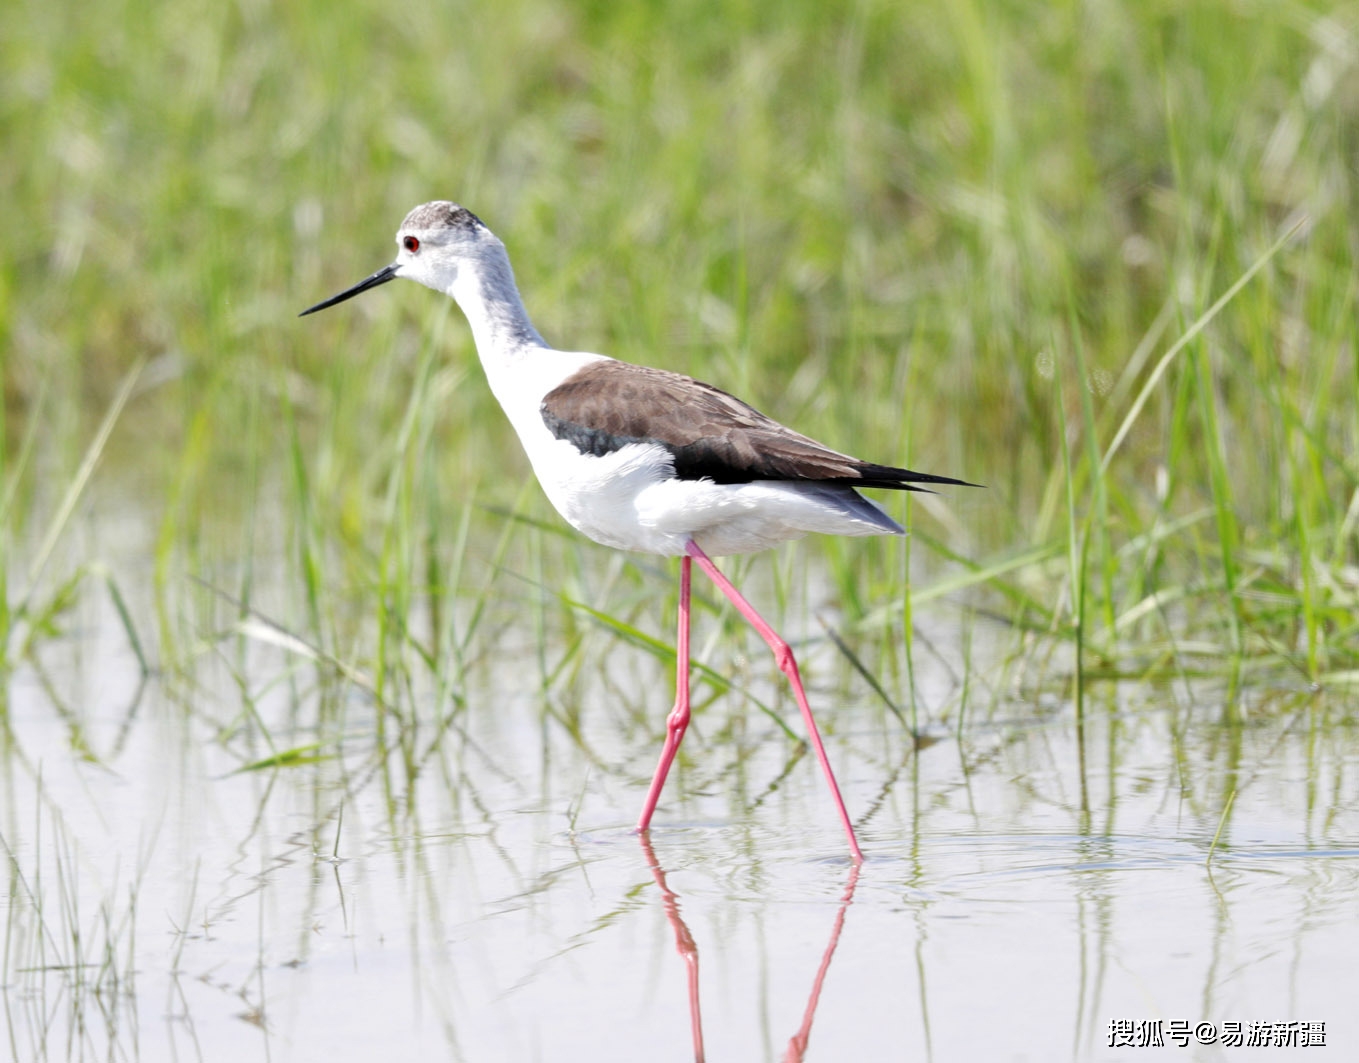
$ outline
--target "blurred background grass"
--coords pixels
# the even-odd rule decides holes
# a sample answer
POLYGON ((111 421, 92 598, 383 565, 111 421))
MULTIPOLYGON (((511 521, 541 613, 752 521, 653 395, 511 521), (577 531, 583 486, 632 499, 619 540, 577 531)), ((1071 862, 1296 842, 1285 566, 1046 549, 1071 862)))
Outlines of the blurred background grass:
MULTIPOLYGON (((496 5, 112 0, 96 5, 19 1, 0 11, 0 349, 4 356, 1 644, 11 664, 55 621, 103 555, 100 541, 66 534, 67 514, 130 499, 153 526, 155 622, 137 636, 162 668, 213 621, 195 574, 253 603, 257 554, 287 558, 273 604, 281 623, 383 677, 401 653, 448 677, 477 645, 479 608, 491 597, 525 593, 515 579, 467 575, 466 549, 605 609, 617 629, 665 633, 664 571, 632 568, 562 534, 475 366, 470 337, 453 307, 405 285, 301 323, 295 313, 390 261, 394 226, 413 203, 449 197, 473 208, 508 244, 530 312, 549 342, 688 372, 722 385, 787 423, 854 453, 987 484, 914 504, 909 543, 804 543, 775 567, 786 582, 795 556, 829 572, 846 624, 877 646, 870 671, 910 671, 912 595, 972 584, 971 603, 1017 633, 1016 651, 1050 660, 1053 644, 1077 648, 1058 676, 1244 675, 1302 690, 1358 678, 1359 369, 1354 358, 1359 12, 1357 4, 1048 2, 605 4, 504 0, 496 5), (87 488, 79 473, 103 417, 144 359, 87 488), (1174 346, 1252 266, 1260 271, 1180 349, 1174 346), (41 572, 33 564, 45 540, 63 544, 41 572)), ((535 622, 573 648, 576 608, 549 600, 535 622)))

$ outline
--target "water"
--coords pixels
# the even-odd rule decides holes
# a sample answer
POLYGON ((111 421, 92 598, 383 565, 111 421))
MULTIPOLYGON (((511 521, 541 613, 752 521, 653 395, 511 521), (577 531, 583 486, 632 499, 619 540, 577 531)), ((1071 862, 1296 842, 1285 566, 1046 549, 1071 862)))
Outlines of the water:
MULTIPOLYGON (((451 726, 379 731, 371 697, 293 653, 258 641, 203 642, 176 676, 141 681, 136 661, 106 605, 86 607, 76 630, 12 676, 3 770, 5 1038, 14 1059, 245 1060, 694 1060, 767 1060, 1235 1059, 1221 1045, 1174 1047, 1171 1023, 1323 1023, 1331 1058, 1349 1058, 1359 1040, 1353 1009, 1359 941, 1359 810, 1353 796, 1359 749, 1354 727, 1326 720, 1323 697, 1297 697, 1229 727, 1211 700, 1181 689, 1100 688, 1087 708, 1083 756, 1071 706, 1055 699, 970 723, 961 742, 945 728, 919 753, 861 684, 812 692, 836 730, 828 744, 869 861, 854 874, 816 766, 737 694, 716 699, 699 713, 648 842, 631 834, 669 703, 666 670, 608 637, 583 705, 557 705, 516 662, 522 644, 477 668, 451 726), (278 748, 311 749, 319 713, 343 739, 343 755, 273 770, 237 770, 269 753, 251 719, 266 720, 278 748), (1159 1019, 1166 1049, 1111 1047, 1111 1020, 1128 1020, 1128 1040, 1159 1019)), ((772 664, 750 662, 760 693, 797 723, 791 700, 776 696, 772 664)), ((1256 1053, 1283 1060, 1305 1050, 1274 1047, 1256 1053)))

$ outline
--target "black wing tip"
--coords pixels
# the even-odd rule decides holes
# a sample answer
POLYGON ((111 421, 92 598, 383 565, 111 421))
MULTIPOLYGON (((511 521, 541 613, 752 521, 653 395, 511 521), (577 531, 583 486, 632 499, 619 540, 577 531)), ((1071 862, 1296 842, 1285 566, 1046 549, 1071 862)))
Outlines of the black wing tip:
POLYGON ((985 486, 956 478, 934 474, 922 473, 900 468, 865 463, 858 466, 860 477, 857 484, 862 487, 920 491, 933 494, 928 487, 916 486, 922 484, 984 488, 985 486))

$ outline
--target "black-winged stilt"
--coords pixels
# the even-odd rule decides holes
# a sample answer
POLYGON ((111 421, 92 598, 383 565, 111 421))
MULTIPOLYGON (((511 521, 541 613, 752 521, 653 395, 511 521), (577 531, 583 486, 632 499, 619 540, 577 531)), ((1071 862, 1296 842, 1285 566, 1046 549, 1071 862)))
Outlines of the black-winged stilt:
POLYGON ((414 208, 400 225, 397 260, 357 284, 303 312, 304 317, 401 276, 451 296, 467 316, 490 387, 507 414, 550 501, 569 524, 597 542, 612 547, 681 558, 676 702, 667 720, 667 736, 637 827, 647 831, 670 766, 689 723, 689 645, 691 562, 695 560, 773 650, 779 668, 787 675, 846 833, 855 864, 864 859, 803 689, 793 651, 713 564, 710 557, 755 552, 812 532, 857 536, 903 533, 901 526, 855 489, 865 487, 917 490, 920 483, 966 485, 965 481, 867 462, 839 453, 778 423, 717 388, 676 373, 629 364, 599 354, 559 351, 548 346, 532 325, 521 300, 504 245, 474 214, 453 202, 435 201, 414 208))

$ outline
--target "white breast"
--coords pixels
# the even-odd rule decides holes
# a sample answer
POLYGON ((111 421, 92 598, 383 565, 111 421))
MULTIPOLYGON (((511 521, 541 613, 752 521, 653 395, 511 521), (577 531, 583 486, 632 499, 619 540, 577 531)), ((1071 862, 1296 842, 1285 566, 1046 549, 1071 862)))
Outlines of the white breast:
POLYGON ((635 501, 644 491, 673 476, 673 466, 665 448, 649 444, 631 445, 601 457, 581 453, 574 444, 551 435, 542 417, 541 404, 544 396, 587 364, 610 359, 598 354, 557 351, 543 347, 521 349, 511 358, 485 366, 491 387, 514 427, 538 479, 550 501, 566 521, 593 540, 615 548, 663 554, 683 554, 685 540, 669 532, 657 534, 639 523, 635 501))

